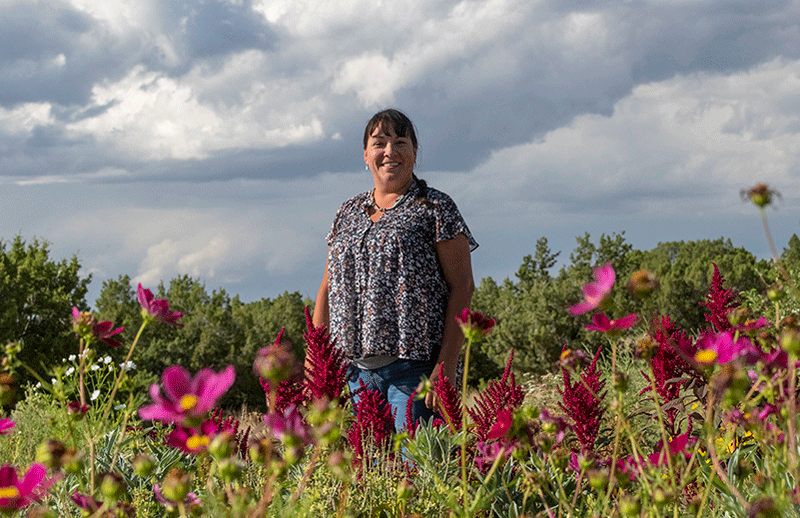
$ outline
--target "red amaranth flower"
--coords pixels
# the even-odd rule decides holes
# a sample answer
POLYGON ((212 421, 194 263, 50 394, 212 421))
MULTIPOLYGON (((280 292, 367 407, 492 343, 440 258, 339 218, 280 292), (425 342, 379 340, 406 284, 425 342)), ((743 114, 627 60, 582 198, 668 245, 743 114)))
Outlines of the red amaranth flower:
POLYGON ((307 329, 304 333, 304 338, 307 343, 305 381, 305 395, 307 400, 324 399, 330 401, 339 400, 346 383, 347 374, 349 363, 343 351, 335 347, 335 340, 332 341, 325 326, 315 327, 308 306, 305 310, 307 329))
POLYGON ((230 387, 233 383, 235 378, 235 371, 233 366, 229 366, 222 372, 216 373, 210 369, 202 369, 193 379, 188 372, 178 365, 167 368, 164 372, 162 378, 164 397, 160 386, 156 384, 151 385, 150 394, 155 404, 143 406, 138 412, 142 419, 183 424, 194 424, 216 406, 217 401, 230 387))
POLYGON ((559 405, 571 419, 573 423, 572 427, 581 445, 583 451, 592 451, 600 428, 602 417, 605 411, 603 404, 604 388, 605 382, 600 379, 600 372, 596 365, 602 348, 598 348, 590 365, 582 369, 579 380, 571 381, 569 369, 562 368, 564 387, 556 387, 563 398, 559 405))
POLYGON ((386 448, 390 441, 394 430, 394 418, 391 407, 379 390, 368 389, 362 380, 358 379, 361 387, 358 391, 358 401, 353 404, 356 418, 348 434, 348 440, 358 461, 364 457, 367 445, 380 449, 386 448))
MULTIPOLYGON (((671 322, 670 317, 666 316, 654 319, 652 326, 654 330, 651 336, 656 343, 655 348, 655 355, 649 360, 655 380, 656 391, 662 402, 666 406, 665 411, 670 423, 673 427, 678 408, 674 405, 668 405, 677 399, 682 385, 690 380, 681 378, 687 375, 695 379, 704 381, 703 374, 693 366, 693 359, 696 352, 694 345, 683 330, 679 329, 675 323, 671 322)), ((640 393, 640 395, 652 389, 649 383, 640 393)), ((651 376, 643 372, 644 377, 650 382, 651 376)))
POLYGON ((433 382, 433 388, 440 403, 443 416, 450 425, 452 433, 461 430, 462 425, 462 402, 459 394, 449 379, 443 372, 443 363, 439 363, 438 376, 433 382))
POLYGON ((522 403, 524 399, 524 393, 521 387, 516 385, 514 375, 510 371, 513 355, 512 348, 503 375, 500 380, 492 380, 485 389, 476 395, 473 407, 466 410, 475 424, 475 433, 479 441, 485 441, 498 419, 499 412, 503 409, 507 409, 513 413, 522 403))
POLYGON ((615 271, 609 262, 603 266, 594 269, 595 282, 587 283, 583 289, 584 300, 581 302, 569 308, 570 313, 575 316, 588 312, 602 305, 607 299, 615 280, 615 271))
POLYGON ((712 263, 714 270, 712 281, 707 294, 705 302, 700 302, 700 305, 705 307, 711 312, 704 315, 706 319, 718 332, 731 330, 732 326, 728 318, 728 313, 733 309, 739 307, 741 303, 738 293, 732 289, 724 289, 723 286, 724 279, 720 273, 716 264, 712 263))
POLYGON ((148 289, 144 289, 140 283, 137 290, 137 297, 142 309, 142 314, 146 320, 154 320, 178 327, 183 328, 183 324, 177 322, 183 315, 183 313, 170 311, 169 306, 169 302, 165 299, 155 299, 153 293, 148 289))

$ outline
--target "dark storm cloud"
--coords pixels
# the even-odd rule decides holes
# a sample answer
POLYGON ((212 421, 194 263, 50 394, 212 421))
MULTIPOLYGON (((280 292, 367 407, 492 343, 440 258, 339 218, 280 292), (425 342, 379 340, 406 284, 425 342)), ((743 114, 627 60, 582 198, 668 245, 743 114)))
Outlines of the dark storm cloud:
POLYGON ((86 104, 90 99, 92 87, 102 80, 116 81, 139 62, 154 70, 165 71, 173 75, 183 74, 201 60, 214 58, 247 49, 268 49, 274 39, 263 18, 253 11, 249 0, 236 5, 215 1, 184 2, 169 0, 159 10, 162 17, 157 23, 175 49, 176 57, 165 56, 164 50, 154 43, 154 34, 149 26, 138 32, 115 34, 102 22, 59 0, 41 0, 34 3, 9 4, 0 8, 0 106, 8 108, 26 102, 50 102, 66 106, 86 104))

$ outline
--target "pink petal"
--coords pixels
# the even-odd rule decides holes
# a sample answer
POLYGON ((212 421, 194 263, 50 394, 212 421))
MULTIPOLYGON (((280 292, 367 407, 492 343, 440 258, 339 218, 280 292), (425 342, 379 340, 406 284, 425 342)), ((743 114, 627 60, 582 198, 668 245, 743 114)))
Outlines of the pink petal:
POLYGON ((621 329, 625 329, 631 327, 635 322, 637 318, 637 314, 631 314, 615 321, 614 322, 614 327, 621 329))
POLYGON ((150 310, 150 303, 153 299, 153 293, 148 289, 144 289, 139 282, 137 292, 137 297, 141 307, 149 312, 150 310))
POLYGON ((615 281, 615 272, 610 262, 604 265, 604 266, 594 269, 594 274, 602 291, 607 292, 611 289, 615 281))
POLYGON ((165 370, 162 376, 162 383, 164 391, 169 399, 177 404, 183 396, 187 394, 191 394, 192 383, 192 379, 189 373, 184 369, 177 365, 173 365, 165 370))
POLYGON ((48 469, 42 464, 32 464, 24 478, 17 486, 21 497, 28 500, 28 496, 32 494, 37 498, 39 497, 42 491, 36 491, 36 489, 44 480, 48 469))

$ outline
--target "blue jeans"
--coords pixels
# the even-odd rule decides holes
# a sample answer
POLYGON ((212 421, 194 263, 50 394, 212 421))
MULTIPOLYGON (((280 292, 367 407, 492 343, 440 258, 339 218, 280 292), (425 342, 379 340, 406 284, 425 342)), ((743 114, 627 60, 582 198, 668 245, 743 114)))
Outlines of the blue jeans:
MULTIPOLYGON (((379 390, 391 406, 394 417, 395 431, 400 431, 405 428, 407 403, 419 384, 423 376, 430 376, 436 360, 411 360, 399 359, 379 369, 367 370, 351 365, 348 380, 350 390, 354 392, 360 389, 359 378, 367 388, 373 390, 379 390)), ((427 408, 423 399, 412 401, 412 417, 415 425, 420 418, 427 421, 435 415, 433 411, 427 408)), ((360 398, 357 394, 352 403, 356 403, 360 398)))

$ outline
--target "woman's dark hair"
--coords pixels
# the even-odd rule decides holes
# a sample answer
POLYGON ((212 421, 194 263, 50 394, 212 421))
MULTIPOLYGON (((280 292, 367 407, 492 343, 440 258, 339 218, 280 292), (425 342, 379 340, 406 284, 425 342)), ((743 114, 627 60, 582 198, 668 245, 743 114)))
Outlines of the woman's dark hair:
MULTIPOLYGON (((395 109, 385 109, 372 116, 365 128, 363 139, 363 143, 364 149, 366 149, 369 138, 379 125, 391 125, 397 136, 407 137, 411 140, 415 153, 418 149, 418 142, 415 129, 413 124, 409 117, 399 110, 395 109)), ((417 182, 420 188, 419 199, 428 202, 427 197, 427 184, 424 180, 420 179, 414 173, 414 178, 417 182)))
POLYGON ((382 124, 386 125, 390 125, 398 136, 407 137, 411 140, 415 151, 418 149, 418 142, 414 126, 411 120, 401 111, 394 109, 386 109, 375 114, 366 125, 363 140, 363 146, 366 150, 369 138, 378 126, 382 124))

